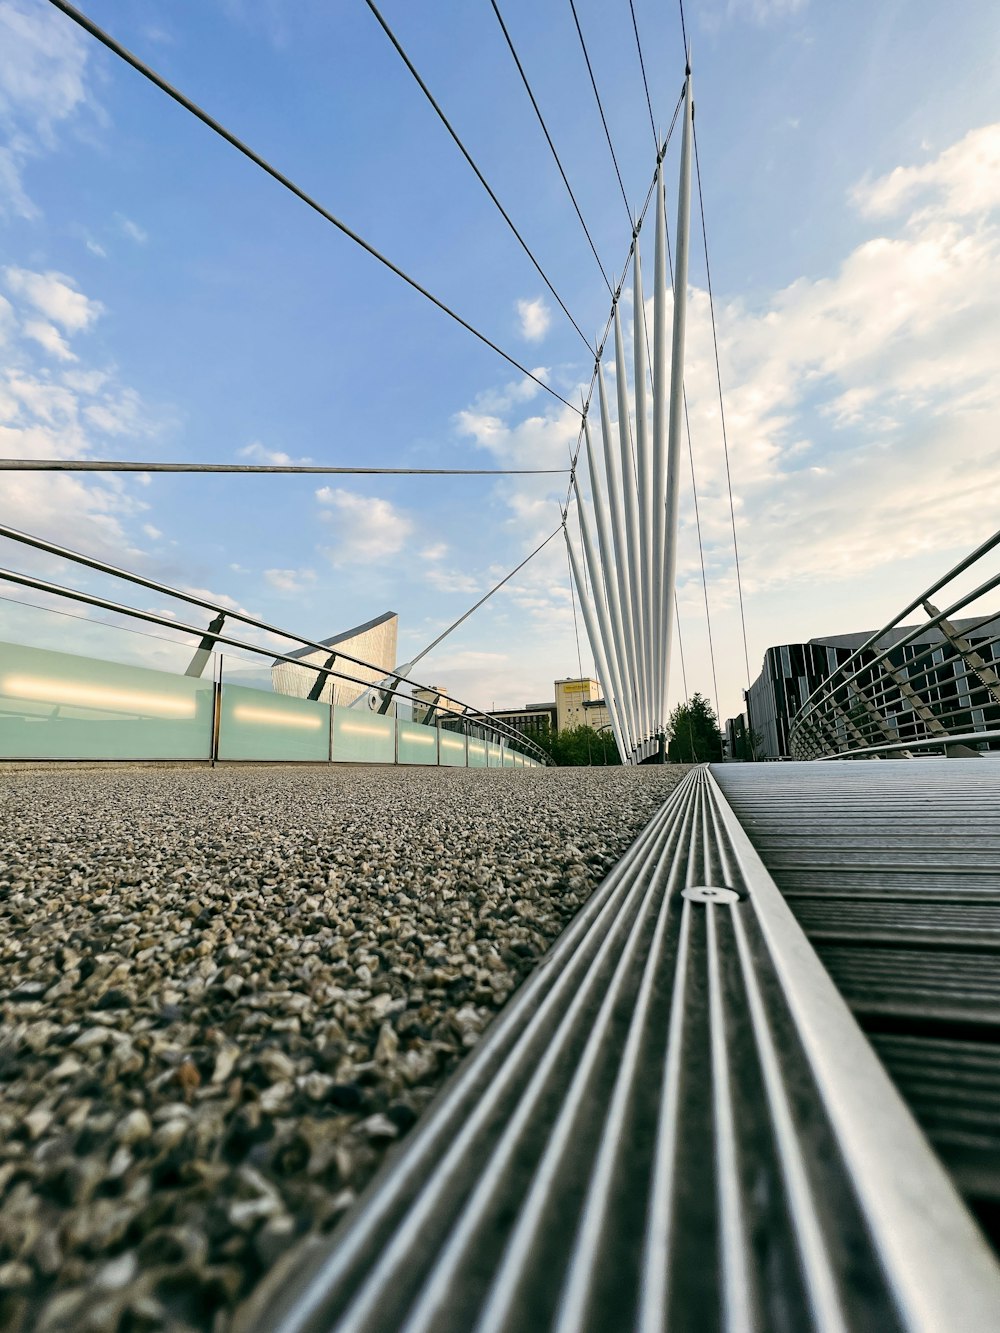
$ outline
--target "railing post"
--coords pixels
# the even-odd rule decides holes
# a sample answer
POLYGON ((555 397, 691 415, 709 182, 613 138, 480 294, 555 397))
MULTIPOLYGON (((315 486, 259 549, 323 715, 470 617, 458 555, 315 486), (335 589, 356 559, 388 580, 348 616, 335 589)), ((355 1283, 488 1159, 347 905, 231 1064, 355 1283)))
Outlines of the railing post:
POLYGON ((221 729, 222 693, 222 658, 220 657, 219 675, 213 684, 212 736, 210 753, 211 757, 211 766, 214 767, 218 759, 221 729))

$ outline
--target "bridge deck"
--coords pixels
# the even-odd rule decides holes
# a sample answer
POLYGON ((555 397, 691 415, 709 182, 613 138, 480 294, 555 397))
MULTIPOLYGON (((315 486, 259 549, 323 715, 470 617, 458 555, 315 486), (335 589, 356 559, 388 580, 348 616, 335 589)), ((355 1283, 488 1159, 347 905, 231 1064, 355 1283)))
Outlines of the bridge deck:
POLYGON ((995 1245, 1000 1248, 1000 761, 926 759, 898 762, 718 766, 720 786, 811 942, 912 1110, 995 1245))
MULTIPOLYGON (((765 853, 806 875, 785 901, 710 771, 698 768, 674 793, 521 990, 343 1227, 316 1248, 255 1326, 291 1333, 556 1329, 728 1330, 920 1330, 929 1333, 996 1327, 1000 1273, 954 1189, 790 909, 814 902, 837 908, 838 885, 847 884, 836 941, 819 947, 853 955, 834 975, 862 1017, 880 1010, 877 964, 900 993, 905 1030, 886 1026, 898 1084, 922 1115, 948 1098, 952 1042, 967 1086, 991 1077, 978 1065, 989 1045, 948 1028, 925 1034, 911 1011, 935 986, 918 982, 920 950, 873 946, 871 928, 854 940, 849 925, 866 903, 908 906, 906 885, 935 886, 989 907, 987 872, 922 875, 908 869, 912 853, 864 878, 864 857, 879 851, 886 829, 904 832, 908 810, 931 803, 932 769, 916 763, 839 769, 728 768, 714 770, 765 853), (848 842, 824 803, 842 789, 848 830, 861 849, 848 842)), ((958 767, 936 772, 989 803, 989 774, 958 767)), ((979 992, 962 980, 953 1002, 983 995, 981 1028, 988 1027, 989 979, 977 971, 979 992)), ((956 948, 957 977, 973 952, 956 948)))

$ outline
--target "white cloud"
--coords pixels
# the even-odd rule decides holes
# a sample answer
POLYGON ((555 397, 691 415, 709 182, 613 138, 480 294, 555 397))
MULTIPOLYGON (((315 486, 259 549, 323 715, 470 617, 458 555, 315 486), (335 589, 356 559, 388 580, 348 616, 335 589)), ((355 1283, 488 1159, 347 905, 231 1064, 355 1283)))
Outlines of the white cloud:
POLYGON ((311 464, 312 460, 306 457, 297 459, 282 451, 272 450, 267 448, 259 442, 253 442, 237 451, 238 456, 249 459, 256 463, 278 466, 307 465, 311 464))
MULTIPOLYGON (((119 383, 112 372, 75 363, 70 369, 62 369, 71 354, 55 325, 31 315, 19 324, 10 305, 0 297, 0 337, 4 342, 4 362, 0 374, 0 455, 16 458, 79 458, 93 455, 103 433, 126 426, 136 435, 147 435, 153 428, 136 392, 119 383), (39 345, 56 358, 55 368, 38 351, 39 345)), ((11 473, 5 479, 2 508, 6 518, 20 527, 62 543, 67 542, 67 516, 71 516, 71 545, 118 562, 135 548, 129 534, 132 523, 139 522, 148 508, 131 483, 113 475, 91 480, 69 474, 11 473)), ((96 302, 90 302, 69 279, 17 269, 13 285, 22 301, 58 314, 65 329, 84 328, 95 315, 96 302)))
POLYGON ((471 596, 481 591, 479 580, 474 577, 459 570, 431 567, 424 577, 424 582, 438 591, 450 594, 466 594, 471 596))
POLYGON ((878 180, 861 182, 853 192, 853 200, 864 215, 877 218, 895 215, 915 198, 934 201, 941 210, 952 217, 963 217, 992 210, 1000 204, 1000 123, 972 130, 961 140, 948 148, 936 158, 919 166, 900 166, 878 180))
POLYGON ((53 356, 62 361, 73 361, 77 359, 62 334, 57 330, 53 324, 41 319, 27 319, 23 325, 23 331, 25 335, 35 341, 53 356))
POLYGON ((430 561, 440 561, 448 552, 449 548, 446 542, 438 542, 432 544, 421 550, 420 554, 423 559, 430 561))
POLYGON ((97 242, 90 238, 87 238, 85 243, 88 250, 97 257, 103 258, 107 258, 107 250, 97 242))
POLYGON ((163 538, 163 532, 152 524, 148 523, 143 523, 142 528, 145 535, 152 540, 157 541, 163 538))
POLYGON ((728 15, 736 17, 745 17, 761 25, 795 14, 806 7, 808 0, 728 0, 728 15))
POLYGON ((264 577, 268 584, 277 591, 292 594, 304 591, 307 586, 315 583, 317 576, 315 571, 311 569, 274 569, 265 569, 264 577))
POLYGON ((149 240, 148 232, 137 223, 118 212, 115 216, 120 230, 127 238, 140 245, 144 244, 149 240))
POLYGON ((324 486, 316 491, 316 498, 325 510, 321 517, 335 528, 338 542, 326 551, 334 565, 363 564, 385 560, 401 552, 413 530, 412 520, 390 502, 382 498, 364 496, 338 488, 324 486))
POLYGON ((5 0, 0 7, 0 132, 4 141, 0 148, 0 212, 29 218, 37 216, 38 210, 28 194, 22 177, 31 159, 56 147, 59 127, 73 119, 86 105, 95 110, 89 98, 84 79, 89 48, 85 36, 52 8, 22 0, 5 0))
POLYGON ((551 311, 545 304, 542 298, 536 298, 532 300, 520 299, 515 303, 520 323, 520 330, 522 337, 529 341, 540 341, 545 335, 551 325, 551 311))
POLYGON ((103 312, 102 303, 88 298, 76 288, 73 280, 57 272, 42 273, 11 266, 3 269, 9 292, 20 298, 51 321, 61 326, 66 333, 78 333, 87 330, 103 312))

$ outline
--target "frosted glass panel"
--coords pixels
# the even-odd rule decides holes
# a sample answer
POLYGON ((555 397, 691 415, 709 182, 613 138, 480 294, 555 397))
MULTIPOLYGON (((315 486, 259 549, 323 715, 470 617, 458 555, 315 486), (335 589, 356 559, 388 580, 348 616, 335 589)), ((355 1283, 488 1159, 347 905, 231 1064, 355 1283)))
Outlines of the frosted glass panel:
POLYGON ((468 751, 469 756, 468 761, 469 767, 485 767, 487 763, 487 757, 486 742, 478 739, 474 739, 470 737, 468 751))
POLYGON ((398 760, 400 764, 437 764, 437 728, 400 720, 397 722, 398 736, 398 760))
POLYGON ((503 762, 505 767, 512 767, 516 766, 516 758, 513 752, 506 749, 503 753, 503 762))
POLYGON ((440 751, 440 762, 442 766, 466 766, 466 740, 463 734, 442 729, 439 737, 440 751))
POLYGON ((488 758, 488 767, 497 767, 501 766, 501 750, 499 745, 493 742, 487 742, 488 758))
POLYGON ((395 758, 395 718, 343 707, 334 707, 334 724, 333 757, 335 762, 380 763, 393 763, 395 758))
POLYGON ((0 757, 11 758, 142 759, 209 759, 211 755, 214 682, 17 645, 0 644, 0 757))
POLYGON ((219 758, 223 760, 299 760, 326 761, 329 757, 329 706, 315 701, 270 693, 260 690, 226 684, 223 688, 219 748, 219 758))

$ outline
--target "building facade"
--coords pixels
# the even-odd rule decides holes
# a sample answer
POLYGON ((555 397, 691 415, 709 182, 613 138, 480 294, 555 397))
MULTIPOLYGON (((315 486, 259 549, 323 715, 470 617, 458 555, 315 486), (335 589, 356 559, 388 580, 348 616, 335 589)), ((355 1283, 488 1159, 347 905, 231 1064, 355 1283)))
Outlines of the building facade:
POLYGON ((433 685, 426 688, 416 688, 412 689, 413 709, 413 720, 419 722, 431 722, 442 713, 453 713, 460 714, 464 712, 464 706, 452 699, 447 694, 443 685, 433 685))
MULTIPOLYGON (((859 732, 874 744, 916 741, 928 733, 921 709, 931 713, 948 731, 1000 729, 1000 700, 986 691, 974 666, 937 625, 926 629, 905 644, 895 647, 916 628, 903 626, 882 637, 880 652, 889 649, 887 667, 874 666, 869 678, 861 671, 853 707, 844 720, 845 731, 859 732)), ((790 758, 789 732, 792 720, 814 691, 871 637, 871 631, 819 637, 804 643, 778 645, 767 650, 759 677, 744 694, 746 713, 726 723, 729 757, 733 757, 740 734, 750 733, 760 759, 790 758)), ((969 645, 989 670, 1000 665, 1000 617, 949 622, 952 635, 969 645)), ((862 667, 877 654, 870 648, 854 666, 862 667)))
POLYGON ((344 706, 353 703, 372 685, 382 681, 397 664, 398 613, 390 611, 361 625, 320 641, 322 649, 304 648, 289 654, 296 662, 274 661, 271 669, 273 692, 302 698, 316 698, 324 702, 344 706), (338 658, 338 650, 370 663, 371 667, 363 666, 338 658), (317 667, 331 670, 320 688, 317 667), (337 675, 338 667, 345 675, 337 675), (357 677, 356 681, 344 677, 357 677))
POLYGON ((521 733, 525 734, 535 731, 556 731, 556 709, 555 702, 530 704, 520 709, 496 711, 493 715, 521 733))
POLYGON ((597 680, 588 677, 557 680, 554 684, 554 701, 532 704, 521 708, 495 711, 494 716, 523 733, 541 729, 558 732, 582 726, 600 730, 610 725, 610 717, 597 680))

